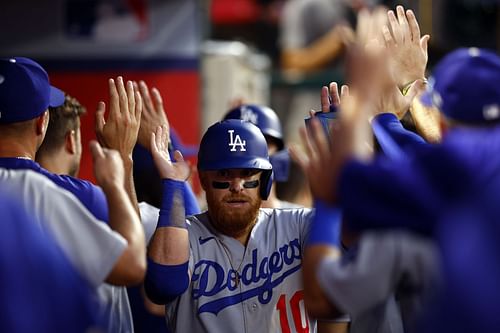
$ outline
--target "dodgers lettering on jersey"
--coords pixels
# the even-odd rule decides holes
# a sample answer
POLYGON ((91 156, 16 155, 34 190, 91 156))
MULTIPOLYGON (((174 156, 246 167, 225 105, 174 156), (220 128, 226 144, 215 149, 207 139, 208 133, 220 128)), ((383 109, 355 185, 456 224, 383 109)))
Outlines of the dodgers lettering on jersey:
POLYGON ((302 263, 302 250, 312 212, 308 209, 261 209, 258 220, 251 233, 246 248, 236 239, 222 235, 212 228, 205 213, 187 218, 190 244, 190 262, 191 282, 187 291, 174 301, 166 306, 167 321, 172 331, 179 332, 316 332, 316 322, 308 317, 303 304, 302 263))
MULTIPOLYGON (((261 285, 246 291, 229 296, 220 298, 206 303, 198 309, 198 313, 209 312, 216 314, 223 309, 230 306, 256 296, 261 304, 267 304, 272 298, 274 288, 284 281, 285 278, 300 269, 301 265, 301 249, 298 239, 295 239, 289 243, 283 246, 269 256, 264 256, 258 263, 258 249, 252 250, 252 261, 243 267, 240 278, 242 283, 247 286, 263 281, 261 285)), ((198 288, 193 288, 193 299, 197 299, 203 296, 215 296, 225 289, 232 291, 237 289, 235 276, 240 274, 232 268, 227 270, 215 261, 207 260, 201 260, 195 266, 192 277, 192 283, 199 281, 198 288), (215 275, 215 283, 210 286, 208 282, 208 276, 215 275)))

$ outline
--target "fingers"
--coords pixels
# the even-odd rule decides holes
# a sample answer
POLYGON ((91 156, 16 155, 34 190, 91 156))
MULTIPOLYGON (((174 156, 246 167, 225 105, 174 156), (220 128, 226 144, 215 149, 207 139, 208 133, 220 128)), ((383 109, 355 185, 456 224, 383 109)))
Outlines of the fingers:
POLYGON ((162 134, 161 141, 163 146, 166 152, 168 150, 169 136, 169 132, 167 127, 164 123, 163 125, 161 125, 162 134))
POLYGON ((406 16, 409 27, 410 34, 413 42, 418 43, 420 40, 420 30, 418 22, 412 10, 407 10, 406 12, 406 16))
POLYGON ((386 45, 386 47, 390 49, 395 47, 396 45, 396 44, 390 31, 388 27, 387 26, 383 26, 382 29, 382 35, 386 45))
MULTIPOLYGON (((151 151, 156 154, 161 154, 164 150, 165 152, 165 145, 163 139, 162 141, 163 134, 163 130, 162 126, 158 126, 155 132, 152 132, 151 137, 151 151)), ((167 160, 169 160, 169 156, 167 151, 167 160)))
POLYGON ((97 109, 95 115, 95 131, 101 133, 105 124, 104 113, 105 115, 105 103, 101 101, 98 104, 97 109))
POLYGON ((322 112, 328 112, 329 110, 330 102, 330 98, 328 90, 328 87, 324 86, 321 89, 321 108, 322 112))
POLYGON ((430 38, 430 35, 424 35, 420 40, 420 46, 423 51, 427 54, 428 46, 428 42, 430 38))
POLYGON ((120 116, 122 115, 127 116, 128 112, 128 102, 127 93, 123 82, 123 78, 119 75, 115 81, 111 79, 112 84, 110 84, 110 93, 111 97, 110 102, 110 107, 113 109, 109 112, 115 114, 115 116, 120 116))
POLYGON ((110 97, 109 108, 109 118, 110 120, 116 118, 120 111, 119 97, 115 82, 116 81, 112 78, 108 80, 108 84, 110 97))
POLYGON ((175 150, 174 153, 174 158, 175 162, 184 162, 184 158, 182 154, 179 150, 175 150))
POLYGON ((98 160, 96 159, 101 159, 105 157, 105 155, 103 149, 100 144, 96 141, 95 140, 91 140, 89 144, 93 160, 94 161, 98 160))
POLYGON ((342 85, 341 88, 340 99, 343 100, 344 98, 348 98, 350 94, 349 90, 349 86, 347 85, 342 85))
POLYGON ((130 117, 131 118, 135 117, 136 111, 136 95, 134 89, 133 82, 131 81, 127 81, 126 86, 126 91, 127 107, 126 109, 121 111, 124 112, 125 110, 126 115, 130 117))
POLYGON ((151 132, 150 145, 150 149, 153 154, 153 155, 158 154, 158 148, 156 144, 156 136, 155 132, 151 132))
POLYGON ((144 106, 146 112, 151 112, 155 110, 147 84, 145 82, 141 80, 139 83, 139 89, 143 100, 144 106))
POLYGON ((162 126, 158 126, 156 130, 156 135, 155 139, 156 139, 155 143, 157 148, 159 152, 163 151, 165 147, 163 137, 163 128, 162 126))
POLYGON ((339 95, 337 82, 331 82, 329 86, 329 91, 331 99, 331 103, 336 107, 339 107, 341 103, 341 99, 339 95))
POLYGON ((134 113, 136 121, 140 121, 142 112, 143 112, 143 100, 139 92, 134 88, 135 99, 136 103, 135 108, 135 113, 134 113))
POLYGON ((394 11, 390 10, 387 15, 388 17, 389 25, 391 29, 389 30, 392 32, 392 36, 395 43, 395 44, 402 43, 403 39, 403 36, 401 30, 399 26, 399 23, 395 15, 394 11))
POLYGON ((101 102, 98 103, 97 109, 95 115, 95 132, 98 139, 102 144, 103 134, 103 130, 105 123, 106 123, 104 118, 105 110, 105 103, 101 101, 101 102))
POLYGON ((157 112, 161 112, 164 113, 163 102, 162 96, 157 88, 154 88, 152 89, 153 99, 157 112))
POLYGON ((411 37, 409 26, 403 6, 397 6, 396 8, 397 16, 400 28, 401 28, 403 38, 402 42, 409 41, 413 40, 412 39, 412 35, 411 37))

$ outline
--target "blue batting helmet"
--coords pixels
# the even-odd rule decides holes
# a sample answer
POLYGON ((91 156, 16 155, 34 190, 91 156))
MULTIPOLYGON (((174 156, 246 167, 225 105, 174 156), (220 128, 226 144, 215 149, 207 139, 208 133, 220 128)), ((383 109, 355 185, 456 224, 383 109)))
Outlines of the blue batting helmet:
POLYGON ((260 193, 263 200, 267 199, 272 185, 272 166, 269 160, 266 140, 261 131, 256 126, 249 122, 237 119, 229 119, 216 123, 207 129, 201 141, 198 154, 198 170, 203 171, 229 169, 255 169, 262 170, 260 193))
POLYGON ((225 115, 224 119, 239 119, 249 121, 258 127, 264 135, 275 139, 278 144, 278 150, 282 150, 284 148, 284 144, 281 124, 279 118, 274 110, 266 106, 251 104, 244 104, 232 109, 225 115))

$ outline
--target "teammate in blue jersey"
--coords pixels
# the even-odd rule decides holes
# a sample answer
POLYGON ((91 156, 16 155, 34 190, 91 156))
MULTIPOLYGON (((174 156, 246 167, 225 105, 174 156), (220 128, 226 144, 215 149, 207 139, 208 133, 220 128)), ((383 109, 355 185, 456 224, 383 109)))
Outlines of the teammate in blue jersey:
MULTIPOLYGON (((18 174, 34 172, 42 176, 46 181, 54 184, 75 196, 92 215, 92 222, 101 221, 107 222, 113 231, 106 226, 96 226, 90 222, 84 223, 75 221, 68 228, 68 237, 72 235, 70 229, 88 229, 88 234, 99 240, 108 239, 108 245, 105 241, 95 243, 97 254, 103 258, 95 263, 100 269, 86 270, 80 265, 78 260, 73 261, 76 267, 84 272, 84 277, 95 287, 100 286, 105 280, 111 284, 122 285, 135 284, 141 281, 145 271, 144 246, 144 235, 139 222, 133 190, 131 184, 131 160, 129 156, 137 135, 138 122, 136 117, 140 116, 141 104, 140 96, 134 92, 132 82, 128 83, 126 88, 121 78, 109 81, 110 97, 110 116, 107 122, 103 121, 104 103, 99 104, 97 131, 98 137, 106 146, 118 148, 121 155, 113 166, 101 162, 102 170, 98 169, 99 183, 106 185, 100 188, 88 182, 64 175, 56 175, 39 166, 33 159, 45 136, 49 119, 48 107, 59 107, 64 101, 64 94, 59 90, 51 86, 46 72, 39 64, 28 58, 0 59, 0 170, 4 184, 13 184, 18 174), (113 181, 121 182, 119 168, 123 166, 125 160, 125 176, 122 184, 117 188, 113 181), (114 242, 116 246, 114 252, 108 252, 114 242), (100 261, 105 262, 104 266, 97 265, 100 261)), ((69 253, 79 252, 77 244, 90 239, 84 238, 78 242, 73 243, 64 237, 65 232, 61 232, 58 240, 69 253)), ((109 161, 116 159, 115 153, 94 145, 97 155, 109 161)), ((38 192, 22 194, 25 201, 36 200, 38 192)), ((117 324, 132 327, 131 318, 127 320, 116 320, 117 324)), ((109 303, 107 310, 118 307, 109 303)), ((75 258, 85 257, 83 250, 83 254, 76 254, 75 258)), ((109 311, 110 318, 117 314, 109 311)), ((72 219, 63 222, 70 224, 72 219)))
POLYGON ((43 141, 36 153, 36 162, 40 164, 43 168, 55 174, 62 175, 68 175, 73 177, 77 177, 79 172, 82 153, 82 145, 81 134, 80 117, 86 113, 86 108, 82 106, 77 99, 65 93, 65 101, 60 107, 49 107, 49 124, 43 141))
POLYGON ((174 164, 170 161, 163 132, 160 127, 152 139, 152 151, 164 185, 163 203, 157 228, 150 244, 148 255, 149 266, 145 284, 147 293, 154 302, 166 304, 166 316, 169 327, 175 332, 293 332, 316 332, 316 322, 307 317, 303 304, 303 289, 301 276, 302 252, 312 214, 311 209, 259 209, 262 200, 267 199, 272 181, 272 167, 269 161, 265 138, 258 128, 249 122, 233 119, 229 119, 212 125, 203 136, 198 154, 198 167, 201 184, 207 195, 208 211, 186 218, 182 201, 183 182, 189 176, 189 170, 181 155, 176 151, 174 164))
MULTIPOLYGON (((365 269, 371 275, 371 285, 379 290, 378 298, 387 290, 398 290, 400 280, 419 294, 429 290, 423 281, 430 282, 431 289, 438 287, 434 302, 426 304, 434 313, 428 311, 427 321, 422 324, 427 330, 448 331, 460 327, 489 332, 498 331, 500 326, 494 312, 498 305, 491 296, 480 300, 475 289, 469 293, 465 281, 476 281, 483 296, 496 294, 496 288, 488 276, 497 275, 492 268, 498 260, 496 253, 492 251, 494 240, 500 234, 491 228, 500 212, 494 199, 500 189, 500 163, 498 156, 500 137, 500 57, 489 50, 471 48, 457 50, 446 57, 437 65, 429 82, 429 90, 422 98, 433 103, 441 112, 441 122, 444 141, 438 145, 425 145, 419 140, 411 144, 399 158, 379 157, 368 163, 355 158, 352 133, 353 118, 342 121, 331 138, 342 143, 333 145, 331 152, 327 149, 327 142, 317 134, 312 136, 309 160, 305 165, 309 171, 328 165, 330 172, 322 173, 309 172, 310 181, 316 185, 315 195, 329 206, 338 205, 341 209, 348 228, 359 232, 370 229, 379 229, 378 236, 394 232, 393 228, 416 232, 413 237, 430 240, 439 248, 444 285, 435 284, 436 254, 423 252, 431 249, 428 245, 421 246, 405 238, 390 252, 397 255, 384 279, 376 274, 377 269, 365 269), (477 271, 488 273, 486 278, 471 279, 469 274, 477 271), (468 242, 467 233, 475 244, 463 252, 459 250, 468 242), (333 188, 320 189, 325 183, 332 184, 333 188), (478 261, 464 260, 465 251, 467 257, 478 261), (454 303, 448 306, 448 299, 454 303)), ((310 269, 306 287, 306 298, 318 314, 348 308, 360 311, 375 297, 367 291, 364 295, 342 295, 340 285, 333 283, 345 266, 340 263, 335 245, 326 235, 320 242, 313 243, 306 249, 305 262, 310 269)), ((320 232, 327 234, 328 223, 322 224, 333 212, 318 212, 311 233, 320 232)), ((364 241, 359 248, 365 255, 358 254, 357 259, 369 262, 367 252, 378 253, 384 242, 370 248, 364 241)), ((370 99, 359 94, 356 98, 358 107, 370 99)), ((370 288, 370 284, 365 284, 363 288, 370 288)), ((317 125, 316 132, 321 133, 317 125)))
POLYGON ((36 224, 34 220, 20 204, 14 200, 16 190, 12 193, 5 193, 4 188, 0 188, 0 215, 2 219, 0 226, 0 234, 2 238, 0 245, 0 273, 2 277, 0 305, 0 331, 13 333, 32 332, 50 333, 55 332, 69 332, 82 333, 90 331, 99 331, 103 326, 98 313, 98 303, 92 290, 86 281, 78 274, 65 255, 54 241, 50 234, 44 233, 36 224))

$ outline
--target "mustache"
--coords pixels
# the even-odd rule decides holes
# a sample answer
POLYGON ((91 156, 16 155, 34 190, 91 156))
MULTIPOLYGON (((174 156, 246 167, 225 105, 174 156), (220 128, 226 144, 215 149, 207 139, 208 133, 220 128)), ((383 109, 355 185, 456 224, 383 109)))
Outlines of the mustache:
POLYGON ((252 198, 248 196, 240 194, 236 194, 238 195, 228 195, 223 197, 223 201, 226 202, 242 202, 240 201, 248 202, 252 202, 252 198))

